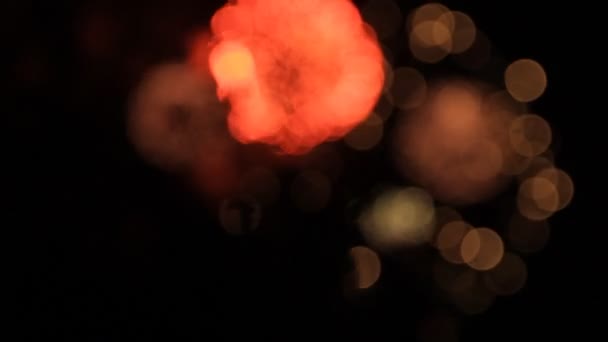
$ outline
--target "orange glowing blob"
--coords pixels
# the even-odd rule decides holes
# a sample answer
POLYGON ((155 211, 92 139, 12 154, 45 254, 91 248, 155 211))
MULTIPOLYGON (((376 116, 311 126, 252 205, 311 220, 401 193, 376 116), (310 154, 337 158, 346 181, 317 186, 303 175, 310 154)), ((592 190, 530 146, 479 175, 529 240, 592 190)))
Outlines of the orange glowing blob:
POLYGON ((232 42, 228 42, 220 44, 213 49, 210 56, 210 68, 213 76, 219 84, 220 90, 224 87, 229 89, 237 87, 244 87, 254 80, 254 62, 251 54, 247 48, 243 45, 232 42))
POLYGON ((228 100, 231 106, 228 122, 232 135, 242 143, 260 142, 280 147, 284 153, 304 153, 326 140, 342 137, 370 114, 382 90, 384 82, 383 55, 374 35, 367 30, 355 6, 348 0, 322 0, 300 1, 272 0, 239 0, 230 2, 213 15, 211 26, 216 41, 209 54, 209 66, 218 86, 218 95, 228 100))
POLYGON ((402 122, 395 137, 396 159, 399 167, 406 173, 409 178, 431 191, 435 198, 449 204, 469 204, 486 199, 493 195, 504 185, 503 168, 508 156, 507 143, 503 122, 507 121, 508 112, 488 112, 483 103, 484 93, 483 88, 473 83, 462 81, 455 81, 430 87, 424 103, 402 117, 402 122))

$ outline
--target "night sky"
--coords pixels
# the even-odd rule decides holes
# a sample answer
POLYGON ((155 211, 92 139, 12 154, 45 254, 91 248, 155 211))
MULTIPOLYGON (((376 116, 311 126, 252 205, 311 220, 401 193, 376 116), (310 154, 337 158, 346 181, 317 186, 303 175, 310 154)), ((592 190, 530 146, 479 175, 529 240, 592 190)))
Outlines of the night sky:
MULTIPOLYGON (((11 179, 7 229, 19 232, 19 252, 8 261, 17 267, 19 290, 17 317, 25 324, 17 340, 128 341, 161 338, 179 341, 253 340, 280 341, 323 339, 374 341, 453 341, 451 327, 457 327, 458 341, 548 340, 572 333, 582 339, 592 327, 572 321, 590 311, 583 311, 596 272, 587 256, 595 227, 583 223, 583 155, 591 148, 583 142, 588 123, 577 96, 583 83, 572 69, 577 65, 569 55, 584 54, 584 44, 576 38, 584 29, 573 20, 581 18, 571 3, 445 1, 446 6, 469 14, 488 37, 500 62, 529 57, 543 64, 549 84, 543 96, 529 107, 548 121, 554 133, 553 149, 556 165, 570 174, 575 184, 575 197, 569 207, 550 218, 551 234, 548 244, 540 251, 523 257, 529 270, 525 287, 514 295, 498 298, 489 309, 478 315, 463 315, 438 295, 430 275, 436 251, 421 248, 397 256, 383 255, 381 280, 368 290, 344 294, 344 279, 351 269, 347 250, 366 243, 354 223, 360 199, 368 199, 378 184, 412 185, 396 169, 386 142, 366 153, 352 151, 340 141, 326 144, 341 154, 343 175, 334 182, 331 203, 319 213, 302 213, 290 202, 289 185, 297 173, 298 156, 275 170, 281 181, 280 199, 254 232, 237 237, 226 233, 217 221, 218 204, 181 176, 148 164, 136 151, 126 135, 129 97, 146 70, 160 63, 185 60, 189 38, 204 28, 223 1, 168 1, 23 1, 2 5, 2 38, 9 48, 8 147, 16 159, 5 166, 17 176, 11 179), (105 18, 92 40, 83 33, 88 19, 105 18), (446 328, 439 323, 443 319, 455 323, 446 328), (423 339, 424 331, 433 331, 433 338, 423 339)), ((460 210, 472 224, 502 227, 515 208, 516 185, 510 185, 496 197, 460 210)), ((472 72, 447 62, 429 66, 414 60, 404 44, 394 38, 384 43, 394 49, 395 65, 414 67, 435 78, 459 75, 501 85, 500 74, 472 72)), ((273 159, 264 146, 246 146, 244 159, 273 159)), ((398 1, 404 14, 421 5, 420 1, 398 1)))

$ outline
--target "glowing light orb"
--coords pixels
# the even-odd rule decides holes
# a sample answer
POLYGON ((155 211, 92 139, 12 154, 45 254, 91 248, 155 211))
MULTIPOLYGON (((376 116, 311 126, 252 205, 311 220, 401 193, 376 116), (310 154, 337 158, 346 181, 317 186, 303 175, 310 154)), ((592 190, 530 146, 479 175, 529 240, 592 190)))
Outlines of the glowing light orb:
POLYGON ((218 85, 218 96, 227 99, 231 106, 228 122, 232 135, 242 143, 260 142, 280 147, 286 153, 303 153, 326 140, 342 137, 369 115, 382 90, 384 77, 382 52, 373 34, 366 29, 356 7, 348 0, 299 1, 289 0, 240 0, 230 2, 214 14, 211 25, 215 40, 209 56, 209 68, 218 85))
POLYGON ((485 92, 482 86, 468 81, 451 81, 430 87, 424 103, 404 116, 395 136, 396 160, 398 166, 411 179, 430 191, 435 198, 450 204, 470 204, 484 200, 496 194, 505 183, 501 173, 510 156, 510 152, 504 125, 513 114, 507 111, 490 112, 484 105, 485 92))
POLYGON ((213 76, 221 89, 225 87, 233 89, 240 86, 243 87, 253 81, 255 70, 254 62, 251 54, 245 46, 232 42, 219 44, 211 53, 210 57, 210 68, 213 76))

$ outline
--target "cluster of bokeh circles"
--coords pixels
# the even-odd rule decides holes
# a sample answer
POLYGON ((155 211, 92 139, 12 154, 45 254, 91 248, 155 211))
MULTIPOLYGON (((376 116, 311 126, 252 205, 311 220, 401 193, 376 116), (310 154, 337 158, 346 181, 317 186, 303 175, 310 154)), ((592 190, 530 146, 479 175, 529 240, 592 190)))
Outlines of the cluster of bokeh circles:
POLYGON ((487 310, 497 296, 514 294, 524 286, 528 275, 524 255, 541 250, 550 236, 549 218, 572 202, 574 187, 570 176, 555 165, 552 126, 540 115, 530 111, 531 103, 541 97, 547 86, 547 77, 541 64, 527 57, 507 63, 494 53, 490 41, 467 14, 436 3, 425 4, 405 14, 393 0, 371 0, 359 10, 349 1, 237 0, 229 3, 215 13, 209 29, 192 41, 189 60, 163 65, 149 72, 133 95, 129 121, 129 136, 144 159, 161 168, 184 175, 215 201, 221 226, 230 234, 247 234, 274 220, 263 220, 281 200, 288 200, 303 213, 320 213, 332 202, 333 184, 346 172, 338 144, 361 154, 387 145, 404 183, 383 187, 362 205, 353 222, 368 246, 354 246, 349 253, 353 268, 347 288, 365 291, 382 278, 381 255, 390 256, 408 249, 433 246, 437 260, 430 271, 437 286, 451 303, 469 315, 487 310), (518 187, 511 217, 500 227, 473 226, 464 216, 462 209, 494 198, 515 183, 518 187), (438 65, 466 71, 467 77, 430 77, 424 72, 438 65), (287 188, 288 199, 283 198, 283 180, 279 173, 286 169, 296 171, 287 188), (397 53, 408 53, 412 61, 406 66, 394 65, 397 53), (499 74, 502 82, 486 82, 487 74, 499 74))
POLYGON ((411 55, 421 67, 392 67, 389 48, 384 47, 386 80, 383 94, 370 118, 346 137, 345 141, 352 148, 362 150, 370 149, 379 142, 383 131, 383 121, 396 112, 396 130, 390 139, 397 167, 417 186, 387 188, 376 195, 359 217, 358 223, 369 247, 359 246, 351 249, 360 288, 369 288, 379 279, 381 272, 380 258, 376 253, 393 254, 405 248, 428 245, 436 249, 438 256, 432 271, 434 281, 451 303, 468 315, 485 311, 497 296, 514 294, 524 286, 527 278, 527 268, 522 256, 542 249, 548 240, 550 231, 547 219, 570 203, 574 189, 572 180, 566 172, 556 167, 551 149, 553 138, 551 126, 542 116, 530 112, 530 104, 544 93, 548 82, 545 71, 537 61, 525 58, 508 63, 494 63, 490 42, 467 14, 449 9, 440 3, 423 4, 409 14, 403 24, 395 3, 388 1, 370 2, 362 14, 378 25, 379 34, 391 35, 404 24, 411 55), (517 181, 516 209, 501 227, 474 227, 456 209, 490 200, 512 183, 517 181), (441 62, 479 73, 496 73, 498 64, 503 84, 496 84, 456 77, 428 80, 421 70, 441 62))

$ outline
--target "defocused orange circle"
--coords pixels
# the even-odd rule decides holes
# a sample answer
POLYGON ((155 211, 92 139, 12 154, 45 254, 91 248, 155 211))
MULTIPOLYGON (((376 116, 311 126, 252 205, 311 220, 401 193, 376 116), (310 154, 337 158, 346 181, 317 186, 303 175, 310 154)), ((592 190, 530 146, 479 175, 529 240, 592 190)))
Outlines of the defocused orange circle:
POLYGON ((517 197, 517 205, 520 213, 525 217, 532 220, 543 220, 551 216, 554 212, 558 210, 559 204, 559 194, 557 189, 553 183, 546 179, 541 177, 530 177, 520 184, 520 185, 517 197))
POLYGON ((543 94, 547 85, 547 77, 543 68, 538 62, 530 59, 521 59, 514 62, 508 66, 505 72, 505 82, 507 90, 509 91, 514 98, 522 102, 529 102, 535 100, 543 94))
MULTIPOLYGON (((462 264, 470 261, 470 259, 463 259, 463 255, 461 252, 461 245, 464 238, 473 227, 469 224, 463 221, 452 221, 441 227, 436 242, 437 246, 443 258, 447 261, 456 264, 462 264)), ((475 253, 469 253, 474 256, 475 253)))
POLYGON ((552 132, 550 126, 541 116, 528 114, 516 118, 510 125, 509 134, 511 145, 516 152, 525 157, 534 157, 546 151, 550 145, 552 140, 552 132))
POLYGON ((557 210, 560 210, 564 208, 569 205, 573 198, 574 192, 574 184, 571 178, 567 173, 562 170, 556 168, 550 167, 551 168, 546 168, 540 171, 536 176, 542 179, 545 179, 552 183, 555 188, 557 192, 558 198, 557 210))
POLYGON ((380 277, 381 271, 381 263, 377 254, 372 250, 363 246, 352 247, 349 254, 354 265, 355 279, 355 286, 360 289, 365 289, 374 285, 380 277))
POLYGON ((521 215, 515 214, 508 225, 507 234, 507 238, 509 243, 512 248, 519 252, 526 253, 531 253, 539 251, 547 244, 550 234, 550 229, 548 223, 545 221, 537 221, 529 220, 521 215))
POLYGON ((525 284, 527 277, 527 267, 524 261, 517 255, 510 253, 506 253, 498 265, 484 274, 484 281, 488 288, 497 295, 508 295, 513 294, 521 289, 525 284))
POLYGON ((474 269, 482 271, 488 270, 494 268, 501 260, 504 254, 504 245, 502 240, 498 234, 495 231, 488 228, 478 228, 468 232, 462 241, 461 250, 463 260, 468 260, 467 264, 474 269))

